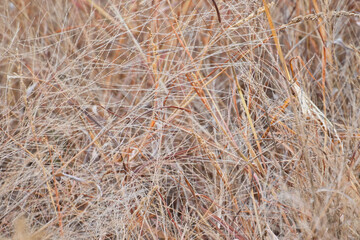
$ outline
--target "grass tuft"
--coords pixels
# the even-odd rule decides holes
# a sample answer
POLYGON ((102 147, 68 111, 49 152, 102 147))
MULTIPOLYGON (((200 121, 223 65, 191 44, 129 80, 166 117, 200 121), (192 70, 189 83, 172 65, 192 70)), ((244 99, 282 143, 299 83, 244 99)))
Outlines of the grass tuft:
POLYGON ((360 239, 360 128, 360 72, 359 36, 360 32, 360 6, 355 0, 267 1, 226 0, 198 1, 36 0, 3 0, 0 5, 0 172, 0 235, 2 239, 254 239, 360 239))

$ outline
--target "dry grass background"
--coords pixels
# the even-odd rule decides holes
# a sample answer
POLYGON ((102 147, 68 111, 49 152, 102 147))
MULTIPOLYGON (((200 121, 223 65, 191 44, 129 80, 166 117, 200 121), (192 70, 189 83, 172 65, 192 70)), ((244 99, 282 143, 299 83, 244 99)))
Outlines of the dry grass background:
POLYGON ((267 1, 154 0, 149 1, 85 0, 2 0, 0 4, 0 213, 0 234, 5 239, 360 239, 360 149, 360 97, 359 2, 355 0, 310 0, 300 1, 282 0, 268 3, 269 11, 264 6, 267 1))

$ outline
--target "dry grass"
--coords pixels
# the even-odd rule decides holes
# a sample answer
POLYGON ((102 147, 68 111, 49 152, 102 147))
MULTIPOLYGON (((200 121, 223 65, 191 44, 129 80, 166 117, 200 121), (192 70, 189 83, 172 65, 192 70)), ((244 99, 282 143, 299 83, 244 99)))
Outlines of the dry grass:
POLYGON ((92 0, 2 0, 0 6, 0 224, 0 235, 6 239, 360 239, 360 120, 360 14, 360 6, 357 0, 261 1, 166 0, 138 1, 92 0))

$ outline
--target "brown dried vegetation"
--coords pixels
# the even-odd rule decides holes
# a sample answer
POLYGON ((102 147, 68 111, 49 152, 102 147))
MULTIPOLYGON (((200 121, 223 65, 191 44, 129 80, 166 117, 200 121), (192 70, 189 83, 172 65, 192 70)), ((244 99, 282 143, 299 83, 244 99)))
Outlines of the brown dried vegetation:
POLYGON ((360 140, 360 47, 360 7, 357 0, 255 1, 226 0, 198 1, 153 0, 143 1, 90 0, 1 0, 0 7, 0 235, 6 239, 358 239, 360 235, 360 140), (26 214, 29 220, 28 225, 20 214, 26 214))

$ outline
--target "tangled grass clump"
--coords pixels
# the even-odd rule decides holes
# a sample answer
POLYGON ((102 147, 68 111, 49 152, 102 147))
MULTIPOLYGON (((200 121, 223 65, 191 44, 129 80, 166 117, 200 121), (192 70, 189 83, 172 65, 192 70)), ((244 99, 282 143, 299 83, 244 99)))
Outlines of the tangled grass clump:
POLYGON ((360 50, 359 45, 360 25, 359 4, 354 0, 272 1, 198 1, 40 0, 3 0, 0 6, 0 224, 0 236, 6 239, 354 239, 360 238, 360 185, 359 181, 360 167, 360 50))

